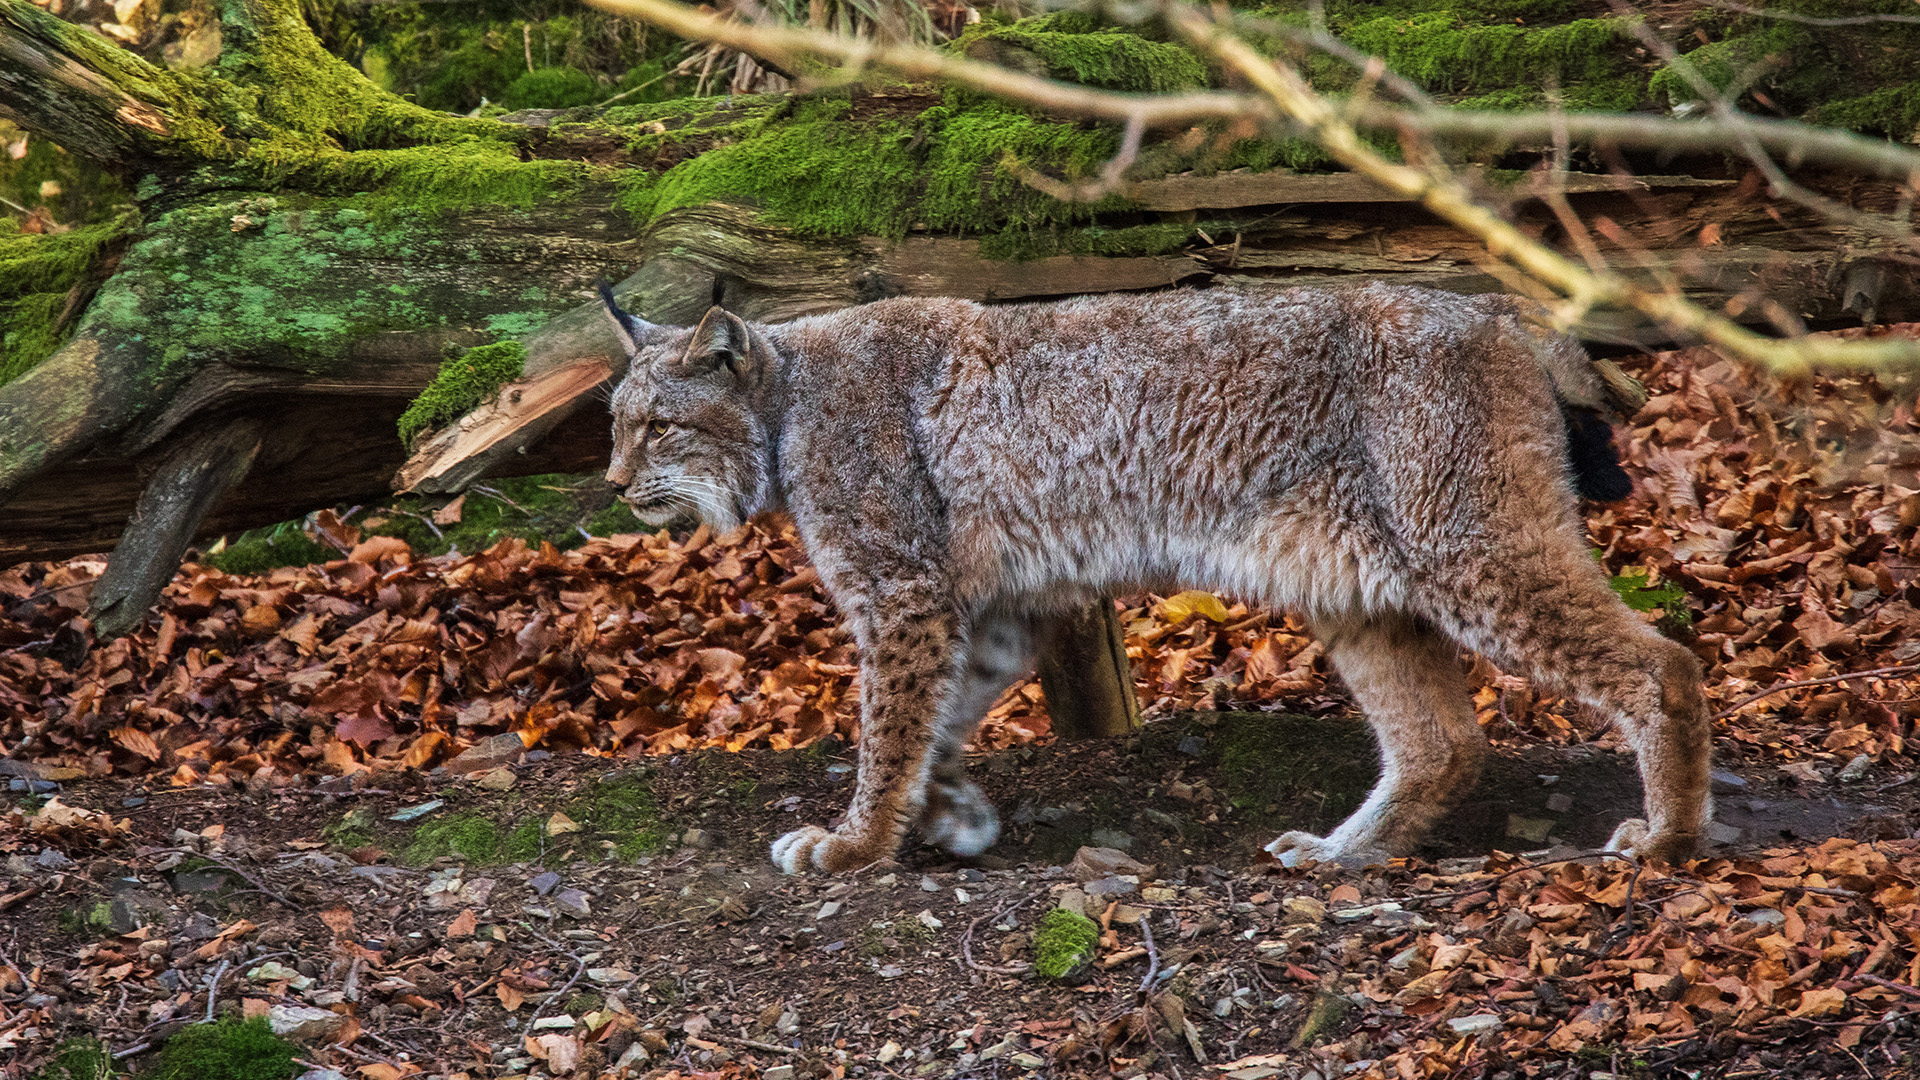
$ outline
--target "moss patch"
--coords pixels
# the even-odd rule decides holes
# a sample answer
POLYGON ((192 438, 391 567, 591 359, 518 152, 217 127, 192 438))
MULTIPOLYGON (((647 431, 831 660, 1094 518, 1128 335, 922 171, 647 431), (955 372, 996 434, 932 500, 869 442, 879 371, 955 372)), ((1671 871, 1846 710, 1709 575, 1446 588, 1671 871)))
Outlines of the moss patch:
POLYGON ((1691 626, 1693 619, 1685 591, 1676 583, 1666 579, 1656 586, 1649 586, 1650 573, 1645 567, 1630 566, 1610 579, 1611 588, 1635 612, 1661 612, 1659 626, 1670 631, 1682 630, 1691 626))
POLYGON ((232 1019, 182 1028, 163 1045, 154 1068, 144 1075, 144 1080, 287 1080, 300 1070, 294 1059, 299 1049, 292 1043, 273 1035, 264 1017, 245 1021, 232 1019))
POLYGON ((562 807, 562 811, 583 827, 583 832, 559 838, 563 840, 583 837, 594 842, 611 841, 614 856, 625 863, 657 852, 666 846, 667 830, 660 816, 654 794, 643 775, 628 775, 598 782, 584 795, 562 807))
POLYGON ((1362 803, 1378 776, 1377 751, 1367 725, 1353 721, 1277 716, 1240 716, 1216 729, 1209 742, 1218 753, 1220 785, 1231 801, 1265 832, 1296 828, 1320 831, 1344 819, 1362 803))
POLYGON ((70 295, 101 255, 124 236, 132 224, 130 219, 120 218, 58 234, 21 233, 17 222, 0 219, 0 386, 20 376, 53 353, 67 337, 61 318, 68 313, 70 295))
POLYGON ((52 1058, 31 1076, 30 1080, 106 1080, 116 1074, 110 1051, 106 1044, 92 1037, 81 1037, 68 1040, 57 1047, 52 1058))
POLYGON ((411 449, 417 437, 442 427, 491 398, 507 383, 521 376, 527 353, 522 343, 510 340, 461 351, 443 363, 434 380, 398 419, 398 431, 401 441, 411 449))
POLYGON ((471 864, 492 865, 503 861, 504 838, 500 825, 479 813, 461 813, 427 822, 417 828, 405 850, 404 859, 416 865, 427 863, 444 856, 456 856, 471 864))
POLYGON ((1032 944, 1035 972, 1047 978, 1064 978, 1085 964, 1091 957, 1100 934, 1098 925, 1084 915, 1056 907, 1042 917, 1033 935, 1032 944))

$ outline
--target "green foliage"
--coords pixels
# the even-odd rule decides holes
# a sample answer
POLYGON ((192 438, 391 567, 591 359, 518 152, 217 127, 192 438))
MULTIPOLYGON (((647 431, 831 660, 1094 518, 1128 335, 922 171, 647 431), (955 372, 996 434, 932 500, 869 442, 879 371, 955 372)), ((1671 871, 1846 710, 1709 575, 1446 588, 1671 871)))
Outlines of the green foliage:
POLYGON ((1032 939, 1035 972, 1047 978, 1063 978, 1082 966, 1089 960, 1100 933, 1098 925, 1082 914, 1061 908, 1056 908, 1047 912, 1040 921, 1032 939))
POLYGON ((200 562, 231 574, 261 574, 282 566, 299 566, 325 562, 342 557, 341 551, 312 539, 300 522, 283 522, 242 534, 239 540, 208 553, 200 562))
POLYGON ((930 135, 925 171, 926 189, 919 206, 919 219, 934 229, 980 232, 1035 228, 1086 221, 1099 211, 1124 208, 1126 203, 1115 195, 1096 203, 1064 203, 1046 196, 1022 180, 1016 166, 1036 169, 1073 181, 1091 176, 1118 151, 1119 135, 1113 128, 1050 121, 999 103, 974 100, 956 93, 943 105, 922 113, 921 122, 930 135))
POLYGON ((1669 629, 1682 629, 1692 624, 1693 616, 1687 605, 1685 591, 1673 581, 1667 579, 1656 586, 1649 586, 1650 573, 1644 566, 1628 566, 1610 580, 1611 587, 1631 609, 1637 612, 1661 612, 1660 626, 1669 629))
POLYGON ((339 820, 321 828, 321 837, 339 850, 351 851, 371 845, 375 840, 375 830, 379 821, 369 809, 357 808, 342 816, 339 820))
POLYGON ((264 1017, 247 1020, 229 1019, 210 1024, 191 1025, 178 1031, 162 1046, 155 1067, 142 1080, 286 1080, 300 1071, 294 1059, 299 1051, 295 1045, 274 1035, 264 1017))
POLYGON ((57 349, 66 336, 58 322, 67 309, 68 295, 106 248, 127 233, 130 221, 121 218, 54 234, 20 233, 18 223, 0 219, 0 386, 25 373, 57 349))
POLYGON ((591 833, 613 841, 615 858, 627 862, 658 852, 666 844, 666 831, 650 786, 643 776, 628 775, 598 783, 581 799, 565 807, 564 811, 591 833))
POLYGON ((414 401, 398 420, 398 431, 401 441, 410 448, 419 436, 442 427, 494 396, 501 387, 522 374, 527 353, 524 345, 516 341, 503 341, 485 346, 468 349, 444 362, 434 380, 414 401))
POLYGON ((1920 81, 1879 88, 1861 95, 1836 99, 1814 107, 1805 118, 1811 123, 1879 134, 1904 142, 1912 142, 1920 132, 1920 81))
MULTIPOLYGON (((1734 87, 1749 87, 1771 81, 1757 77, 1790 64, 1794 51, 1806 48, 1811 42, 1811 33, 1799 25, 1786 22, 1768 22, 1747 33, 1742 33, 1703 45, 1683 55, 1680 59, 1716 90, 1723 93, 1734 87)), ((1674 64, 1662 68, 1652 76, 1650 87, 1654 94, 1673 104, 1699 100, 1701 96, 1674 64)))
POLYGON ((109 1047, 97 1038, 83 1036, 65 1041, 56 1048, 52 1059, 30 1076, 30 1080, 107 1080, 116 1074, 109 1047))
POLYGON ((603 90, 590 74, 573 68, 547 67, 526 72, 515 79, 505 92, 502 102, 508 109, 566 109, 590 104, 603 96, 603 90))

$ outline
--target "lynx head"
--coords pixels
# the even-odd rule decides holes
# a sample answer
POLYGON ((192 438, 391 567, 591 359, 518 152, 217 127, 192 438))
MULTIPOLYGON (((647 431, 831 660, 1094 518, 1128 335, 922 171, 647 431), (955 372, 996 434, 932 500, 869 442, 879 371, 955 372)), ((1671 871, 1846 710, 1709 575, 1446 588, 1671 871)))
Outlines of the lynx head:
POLYGON ((714 305, 692 329, 655 326, 620 309, 604 284, 601 295, 632 360, 629 371, 612 395, 613 445, 607 479, 644 525, 657 528, 688 520, 702 520, 721 533, 737 526, 768 504, 770 491, 770 435, 757 405, 764 397, 764 380, 773 367, 771 350, 742 319, 714 305))

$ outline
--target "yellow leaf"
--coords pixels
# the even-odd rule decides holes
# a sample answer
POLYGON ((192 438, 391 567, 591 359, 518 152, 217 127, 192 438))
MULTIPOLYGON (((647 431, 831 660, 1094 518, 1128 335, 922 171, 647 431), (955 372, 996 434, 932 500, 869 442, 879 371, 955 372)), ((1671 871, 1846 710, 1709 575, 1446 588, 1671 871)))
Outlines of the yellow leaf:
POLYGON ((547 824, 547 831, 550 836, 557 836, 581 831, 581 826, 562 812, 556 811, 551 815, 547 824))
POLYGON ((1178 624, 1186 621, 1196 615, 1217 622, 1224 622, 1228 617, 1227 609, 1219 597, 1209 592, 1198 590, 1190 590, 1162 600, 1156 608, 1156 614, 1166 621, 1178 624))
POLYGON ((1844 1006, 1847 996, 1845 992, 1837 988, 1820 988, 1806 991, 1791 1015, 1798 1017, 1818 1017, 1838 1013, 1844 1006))

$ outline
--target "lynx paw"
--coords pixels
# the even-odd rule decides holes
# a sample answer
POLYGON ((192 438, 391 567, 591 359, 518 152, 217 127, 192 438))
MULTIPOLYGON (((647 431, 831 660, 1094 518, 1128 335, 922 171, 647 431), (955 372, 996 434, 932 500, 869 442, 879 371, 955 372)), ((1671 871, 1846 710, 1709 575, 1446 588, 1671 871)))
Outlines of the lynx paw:
POLYGON ((973 856, 982 853, 996 841, 1000 826, 996 810, 976 785, 963 781, 952 784, 937 784, 929 789, 927 807, 920 824, 921 833, 927 842, 960 856, 973 856))
POLYGON ((1694 856, 1700 846, 1700 838, 1694 835, 1673 833, 1662 835, 1655 834, 1646 819, 1625 819, 1616 829, 1603 849, 1641 858, 1653 858, 1677 865, 1694 856))
POLYGON ((1383 850, 1372 848, 1347 848, 1328 838, 1324 838, 1302 831, 1292 831, 1282 835, 1266 846, 1265 850, 1275 855, 1283 866, 1291 868, 1309 861, 1332 863, 1345 867, 1357 868, 1386 861, 1390 856, 1383 850))
POLYGON ((884 850, 874 853, 857 838, 816 826, 805 826, 781 836, 771 847, 772 862, 785 874, 796 874, 808 868, 832 873, 856 869, 867 865, 890 853, 884 850))

